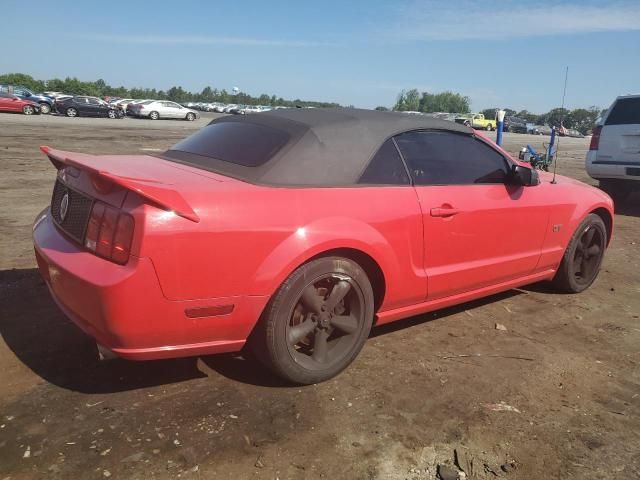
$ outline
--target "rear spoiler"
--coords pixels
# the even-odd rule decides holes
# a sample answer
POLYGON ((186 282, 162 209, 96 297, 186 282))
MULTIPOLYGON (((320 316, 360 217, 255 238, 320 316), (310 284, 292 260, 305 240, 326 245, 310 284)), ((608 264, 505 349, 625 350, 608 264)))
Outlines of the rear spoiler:
POLYGON ((66 165, 75 167, 89 172, 124 188, 132 191, 152 202, 168 210, 172 211, 177 215, 197 223, 201 220, 179 192, 175 191, 164 184, 147 179, 132 178, 115 174, 104 170, 105 165, 100 160, 99 156, 87 154, 62 151, 53 149, 47 146, 41 146, 40 150, 47 155, 52 164, 59 170, 66 165))

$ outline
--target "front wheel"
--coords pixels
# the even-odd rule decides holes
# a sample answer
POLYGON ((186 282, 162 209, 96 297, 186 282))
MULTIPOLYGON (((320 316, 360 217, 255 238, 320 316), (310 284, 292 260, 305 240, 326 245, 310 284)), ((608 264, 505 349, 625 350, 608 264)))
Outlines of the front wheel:
POLYGON ((554 285, 560 290, 567 293, 578 293, 584 291, 595 281, 600 269, 607 243, 607 230, 601 217, 595 214, 589 214, 581 223, 573 234, 557 272, 553 280, 554 285))
POLYGON ((116 111, 114 110, 109 110, 108 113, 108 118, 113 119, 119 118, 118 117, 118 115, 116 111))
POLYGON ((186 118, 187 121, 194 121, 195 119, 195 115, 192 113, 187 113, 186 118))
POLYGON ((250 339, 250 347, 259 359, 276 374, 288 381, 298 384, 313 384, 332 378, 349 365, 359 353, 370 332, 374 313, 374 298, 371 284, 364 270, 356 263, 349 259, 338 257, 323 257, 300 266, 281 286, 269 303, 250 339))
POLYGON ((51 106, 47 103, 40 103, 40 112, 43 114, 49 114, 51 111, 51 106))

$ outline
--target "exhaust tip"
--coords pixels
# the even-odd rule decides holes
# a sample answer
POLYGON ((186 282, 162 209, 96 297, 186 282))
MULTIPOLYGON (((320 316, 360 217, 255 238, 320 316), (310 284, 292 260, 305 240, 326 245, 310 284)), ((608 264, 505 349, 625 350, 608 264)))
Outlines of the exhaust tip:
POLYGON ((96 344, 98 352, 98 357, 100 361, 104 361, 116 359, 117 355, 111 350, 99 344, 96 344))

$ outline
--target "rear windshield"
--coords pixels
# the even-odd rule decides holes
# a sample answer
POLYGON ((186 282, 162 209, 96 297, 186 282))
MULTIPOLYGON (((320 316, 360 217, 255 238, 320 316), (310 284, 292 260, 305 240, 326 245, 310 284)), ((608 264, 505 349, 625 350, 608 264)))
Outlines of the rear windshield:
POLYGON ((213 162, 207 162, 207 158, 214 159, 246 167, 257 167, 262 165, 272 158, 290 139, 290 134, 284 131, 262 125, 241 122, 220 122, 211 124, 197 132, 170 148, 166 155, 171 156, 171 152, 182 152, 197 155, 201 158, 195 163, 204 168, 213 168, 213 162))
POLYGON ((605 125, 617 125, 640 124, 640 97, 635 98, 626 98, 618 100, 613 107, 606 120, 605 125))

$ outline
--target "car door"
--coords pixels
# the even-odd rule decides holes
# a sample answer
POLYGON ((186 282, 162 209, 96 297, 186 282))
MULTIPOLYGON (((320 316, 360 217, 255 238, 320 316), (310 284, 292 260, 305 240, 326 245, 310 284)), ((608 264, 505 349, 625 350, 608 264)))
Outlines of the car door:
POLYGON ((8 111, 12 110, 12 103, 18 103, 13 101, 13 96, 9 94, 2 92, 0 92, 0 111, 8 111))
POLYGON ((165 102, 167 107, 168 115, 171 118, 181 118, 182 114, 182 107, 179 105, 173 102, 165 102))
POLYGON ((517 186, 509 184, 511 164, 499 151, 473 135, 434 130, 410 132, 394 137, 410 172, 422 210, 424 237, 424 263, 428 284, 427 299, 437 299, 479 289, 531 274, 539 260, 547 226, 549 211, 540 195, 535 194, 536 187, 517 186))
POLYGON ((102 116, 106 116, 106 112, 105 112, 101 103, 99 99, 92 97, 87 97, 87 110, 88 114, 95 117, 102 116))
POLYGON ((79 97, 74 97, 73 100, 74 107, 76 108, 80 115, 85 116, 92 116, 91 110, 88 105, 88 98, 83 96, 79 97))

